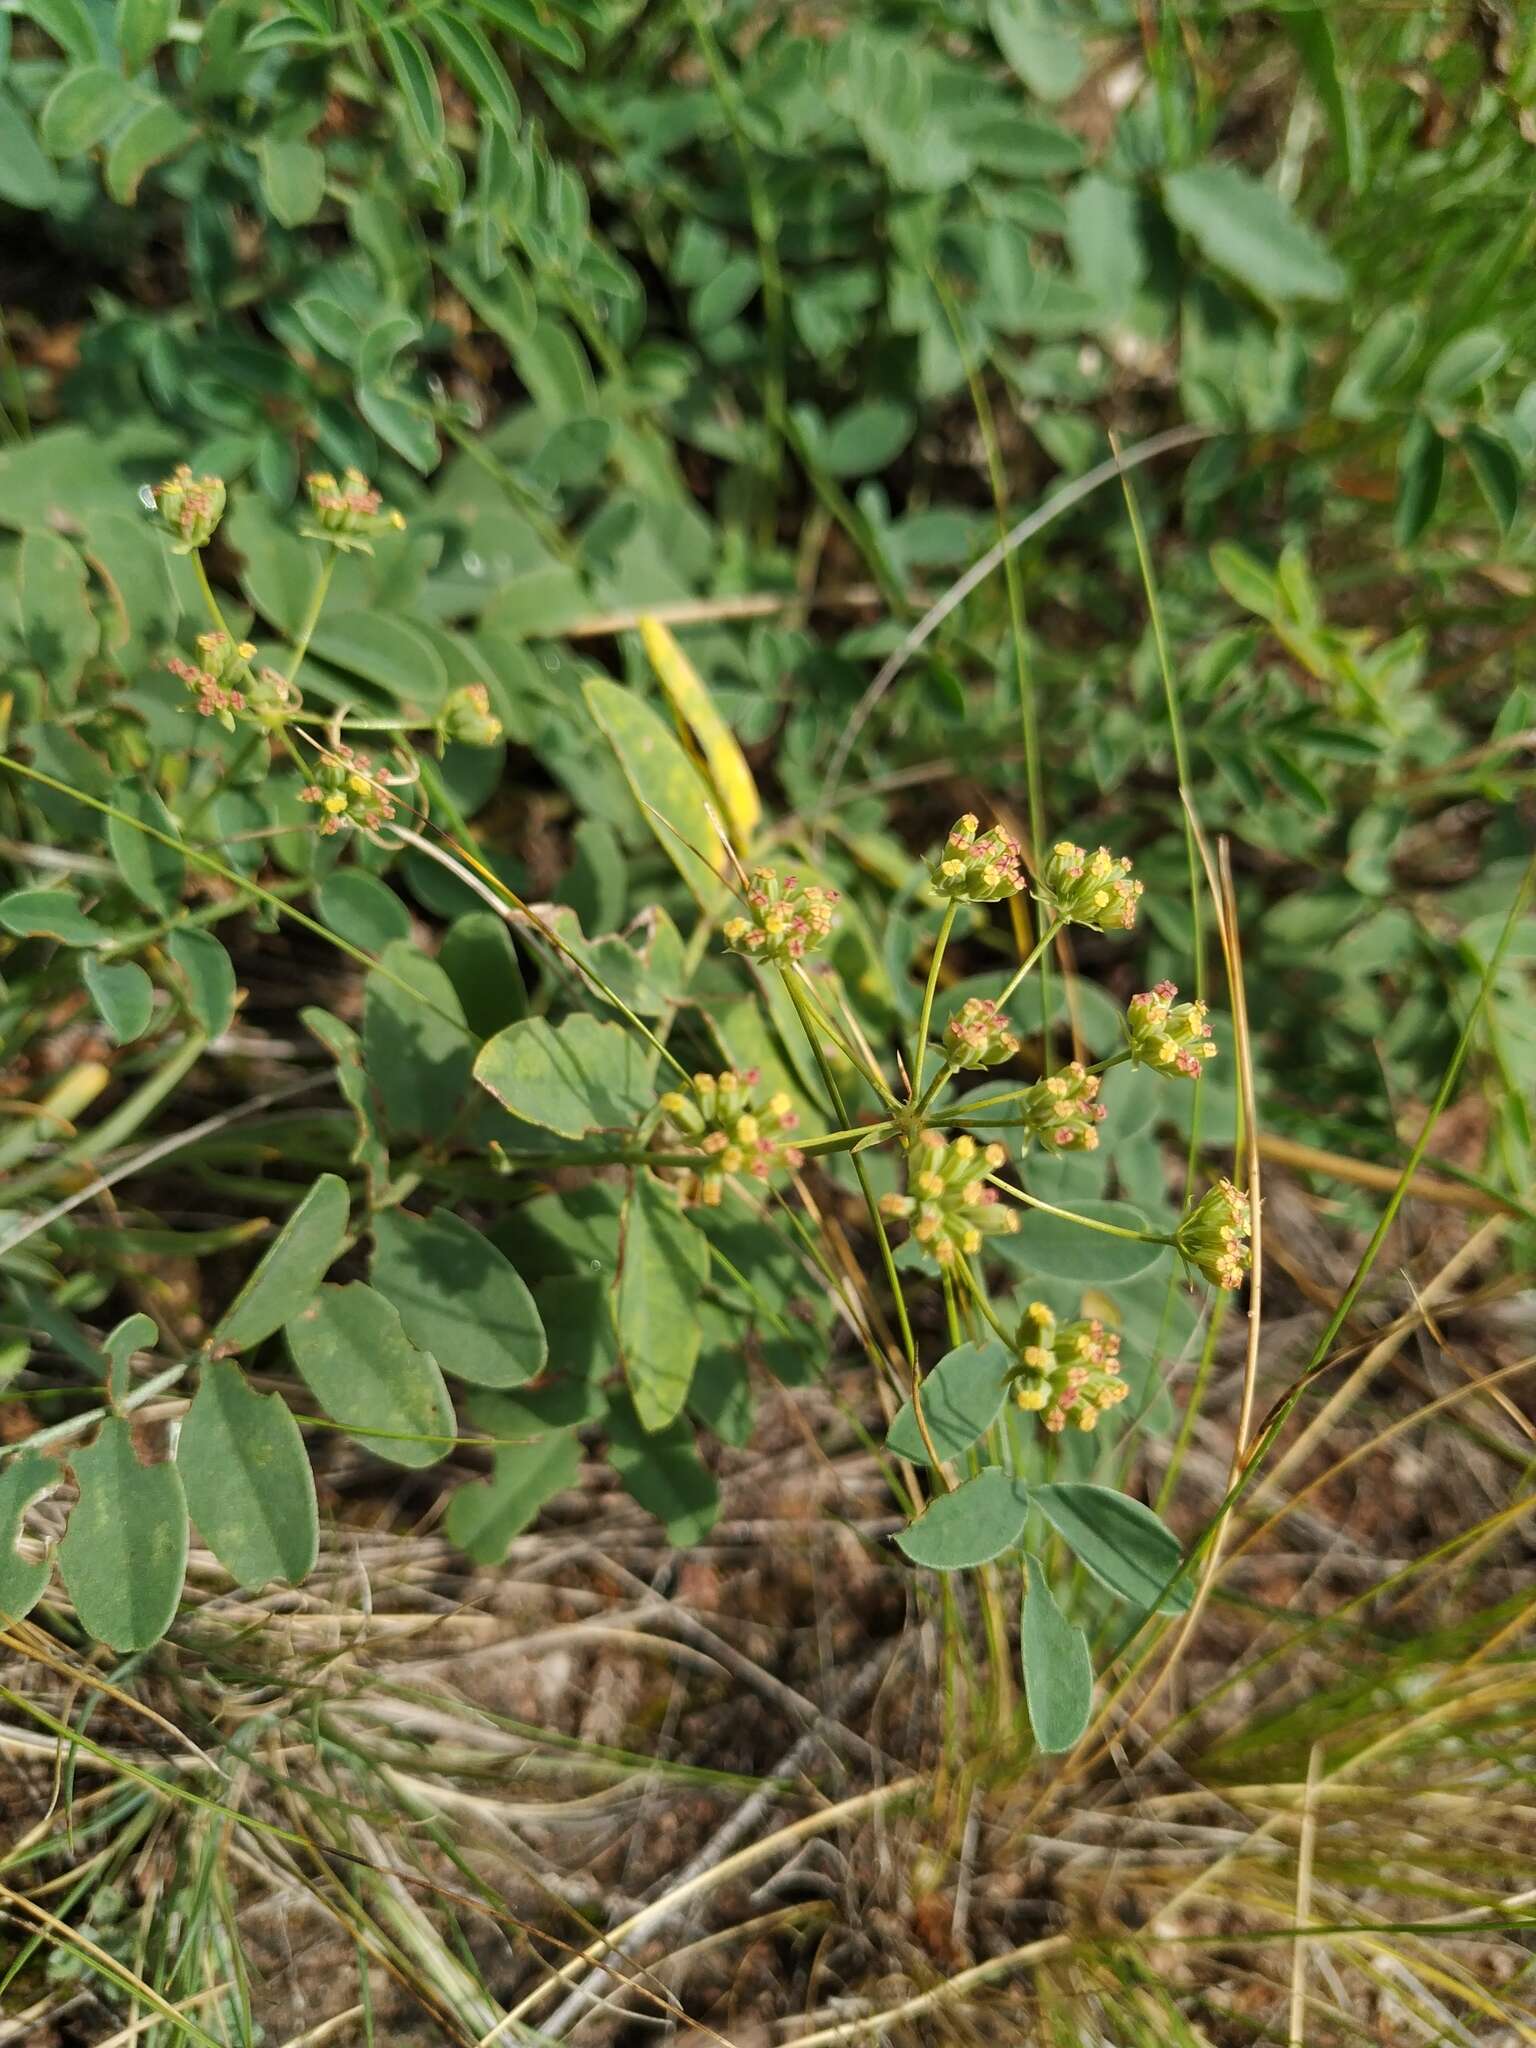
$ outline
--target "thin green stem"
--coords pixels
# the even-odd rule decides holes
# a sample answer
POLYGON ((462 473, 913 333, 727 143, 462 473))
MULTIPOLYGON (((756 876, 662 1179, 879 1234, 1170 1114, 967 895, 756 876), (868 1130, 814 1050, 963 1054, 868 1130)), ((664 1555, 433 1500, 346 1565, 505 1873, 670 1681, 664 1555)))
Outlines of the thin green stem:
POLYGON ((107 817, 111 818, 182 854, 190 863, 232 884, 245 893, 327 941, 372 974, 379 976, 478 1044, 478 1038, 461 1019, 452 1016, 388 969, 384 964, 276 894, 203 851, 153 827, 113 805, 0 752, 0 766, 50 788, 107 817))
POLYGON ((848 1061, 872 1087, 888 1107, 895 1109, 899 1104, 878 1070, 851 1042, 831 1016, 801 965, 795 962, 790 970, 797 980, 817 1020, 848 1061))
POLYGON ((1050 1203, 1028 1193, 996 1175, 987 1175, 988 1182, 1024 1205, 1091 1230, 1129 1240, 1171 1246, 1175 1241, 1171 1235, 1119 1226, 1097 1218, 1091 1218, 1050 1203))
POLYGON ((1032 950, 1020 964, 996 1000, 998 1008, 1004 1008, 1024 978, 1042 957, 1063 927, 1066 920, 1055 920, 1040 938, 1032 950))
POLYGON ((322 612, 339 557, 339 550, 330 547, 326 559, 318 573, 305 616, 301 623, 287 677, 290 686, 295 683, 307 653, 322 612))
POLYGON ((232 635, 207 575, 201 549, 192 549, 191 559, 196 579, 207 609, 216 629, 232 639, 232 635))
MULTIPOLYGON (((884 1272, 893 1298, 906 1359, 915 1381, 919 1371, 917 1348, 883 1216, 861 1156, 855 1151, 850 1157, 876 1237, 884 1272)), ((845 1128, 849 1122, 847 1107, 838 1082, 814 1028, 799 982, 781 968, 781 977, 812 1050, 835 1111, 845 1128)))
POLYGON ((915 1100, 921 1092, 929 1029, 943 958, 958 913, 959 903, 952 899, 946 905, 935 940, 923 998, 914 1053, 910 1097, 915 1100))
MULTIPOLYGON (((1004 557, 1005 594, 1008 606, 1025 767, 1031 867, 1036 875, 1041 871, 1045 838, 1043 783, 1033 675, 1030 665, 1021 566, 1016 550, 1009 548, 1004 557)), ((958 305, 941 272, 934 266, 929 274, 956 341, 984 448, 1000 543, 1006 543, 1010 527, 1006 475, 994 417, 981 373, 972 359, 958 305)), ((1049 1047, 1050 995, 1049 962, 1042 967, 1040 986, 1042 1038, 1049 1047)))

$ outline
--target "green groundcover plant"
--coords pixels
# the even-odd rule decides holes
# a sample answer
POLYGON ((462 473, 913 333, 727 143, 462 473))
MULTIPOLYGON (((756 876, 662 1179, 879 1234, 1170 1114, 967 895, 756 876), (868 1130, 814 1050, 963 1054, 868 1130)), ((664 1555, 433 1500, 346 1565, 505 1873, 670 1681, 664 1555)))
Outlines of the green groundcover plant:
POLYGON ((1476 1191, 1527 1188, 1536 1039, 1521 948, 1485 983, 1523 854, 1531 687, 1434 671, 1435 631, 1520 638, 1536 384, 1520 283, 1530 210, 1507 116, 1530 96, 1529 64, 1498 89, 1417 19, 1178 22, 1145 49, 1141 11, 994 4, 860 8, 826 35, 736 7, 213 8, 39 0, 4 16, 0 200, 101 276, 66 375, 0 356, 3 823, 27 876, 1 903, 4 1043, 40 1083, 0 1129, 1 1368, 41 1427, 0 1450, 0 1609, 42 1600, 56 1560, 14 1540, 39 1498, 81 1626, 133 1655, 174 1619, 191 1521, 237 1581, 302 1580, 317 1541, 309 1446, 341 1433, 408 1480, 454 1460, 447 1533, 489 1562, 574 1482, 587 1443, 681 1546, 708 1533, 719 1499, 699 1433, 743 1444, 763 1372, 796 1385, 855 1343, 894 1409, 884 1453, 917 1564, 976 1569, 996 1647, 998 1560, 1026 1557, 1025 1667, 1041 1742, 1069 1743, 1087 1708, 1086 1623, 1189 1598, 1174 1538, 1115 1483, 1140 1432, 1169 1429, 1168 1368, 1213 1338, 1195 1280, 1226 1301, 1245 1273, 1245 1194, 1199 1160, 1238 1151, 1235 1033, 1206 1002, 1210 913, 1186 805, 1228 838, 1259 1040, 1249 1049, 1266 1128, 1396 1165, 1394 1106, 1428 1098, 1475 1003, 1488 1122, 1476 1191), (1139 469, 1150 538, 1094 480, 1112 417, 1127 437, 1172 416, 1190 453, 1176 485, 1139 469), (908 644, 929 602, 1010 520, 1020 497, 1048 526, 908 644), (1433 173, 1435 230, 1410 277, 1370 259, 1433 173), (1404 78, 1425 72, 1463 117, 1444 146, 1419 144, 1404 78), (1073 96, 1145 54, 1136 90, 1097 139, 1073 96), (199 1260, 199 1312, 181 1325, 143 1274, 151 1260, 199 1260), (921 796, 935 764, 984 776, 974 818, 921 796), (1280 77, 1288 120, 1240 151, 1254 79, 1280 77), (139 1141, 168 1103, 188 1113, 172 1138, 139 1141), (1197 1163, 1170 1196, 1168 1137, 1197 1163), (112 1059, 69 1050, 85 1016, 112 1059), (690 619, 688 660, 655 612, 690 619))
MULTIPOLYGON (((709 1529, 718 1495, 694 1445, 697 1422, 740 1435, 752 1349, 788 1379, 815 1365, 828 1331, 796 1288, 805 1261, 826 1279, 826 1304, 849 1294, 813 1228, 807 1169, 842 1162, 863 1196, 899 1328, 896 1366, 868 1324, 858 1330, 875 1367, 902 1385, 886 1451, 923 1476, 901 1546, 914 1563, 952 1572, 1016 1553, 1030 1521, 1057 1534, 1104 1587, 1144 1609, 1187 1602, 1179 1545, 1147 1508, 1045 1450, 1068 1430, 1085 1439, 1131 1396, 1144 1416, 1157 1391, 1100 1316, 1077 1313, 1085 1282, 1111 1290, 1176 1262, 1191 1279, 1232 1290, 1248 1266, 1248 1198, 1222 1178, 1162 1227, 1125 1202, 1081 1198, 1069 1169, 1099 1152, 1101 1125, 1153 1115, 1158 1088, 1199 1084, 1215 1048, 1205 1006, 1164 983, 1132 999, 1104 1058, 1056 1060, 1049 1016, 1031 1034, 1043 1072, 999 1087, 984 1075, 1017 1060, 1033 971, 1065 932, 1130 933, 1143 889, 1125 858, 1059 841, 1032 877, 1010 832, 961 817, 913 890, 936 915, 916 1031, 894 1074, 884 1072, 848 990, 841 893, 827 881, 754 861, 762 808, 746 760, 672 636, 650 621, 645 635, 683 737, 621 685, 589 677, 583 699, 691 900, 688 929, 657 907, 641 945, 586 937, 572 911, 533 907, 428 814, 456 811, 445 768, 452 747, 460 783, 502 736, 483 683, 450 688, 434 714, 380 721, 339 705, 317 734, 303 703, 303 663, 337 573, 406 530, 360 473, 311 475, 294 545, 308 549, 313 582, 296 643, 280 666, 232 627, 204 566, 227 510, 225 483, 182 466, 147 494, 170 557, 198 586, 211 624, 164 664, 193 718, 231 752, 171 780, 170 802, 144 784, 101 797, 35 767, 20 770, 42 793, 105 816, 117 872, 101 888, 31 887, 0 898, 0 922, 55 983, 77 976, 109 1035, 125 1046, 175 1034, 193 1051, 232 1023, 237 974, 209 916, 185 905, 188 877, 221 881, 220 912, 254 898, 291 917, 292 905, 200 842, 198 826, 250 776, 268 791, 282 770, 284 833, 317 855, 336 845, 320 894, 368 972, 361 1033, 323 1006, 303 1011, 356 1121, 346 1172, 320 1171, 190 1356, 135 1382, 133 1360, 159 1341, 150 1317, 130 1314, 102 1340, 103 1407, 40 1432, 5 1466, 0 1608, 19 1618, 44 1594, 51 1560, 22 1560, 14 1541, 25 1509, 68 1476, 77 1491, 54 1562, 84 1627, 121 1653, 148 1648, 176 1617, 191 1521, 240 1584, 303 1579, 317 1555, 317 1499, 299 1416, 273 1375, 375 1456, 412 1471, 439 1463, 460 1440, 457 1395, 494 1471, 454 1494, 446 1527, 476 1557, 493 1559, 576 1474, 581 1428, 599 1428, 625 1485, 685 1543, 709 1529), (483 904, 451 919, 436 959, 390 928, 403 914, 377 870, 412 847, 483 904), (950 936, 1008 905, 1024 954, 992 992, 937 1001, 950 936), (906 1296, 921 1277, 941 1291, 947 1348, 925 1366, 906 1296), (191 1397, 153 1458, 135 1441, 134 1412, 174 1388, 191 1397), (561 1193, 529 1196, 528 1179, 558 1168, 561 1193), (1038 1158, 1045 1195, 1019 1177, 1038 1158), (521 956, 545 970, 530 996, 521 956)), ((1061 1747, 1081 1733, 1091 1703, 1087 1644, 1036 1571, 1026 1598, 1026 1667, 1039 1739, 1061 1747)), ((1184 1299, 1172 1269, 1158 1284, 1165 1318, 1184 1299)))

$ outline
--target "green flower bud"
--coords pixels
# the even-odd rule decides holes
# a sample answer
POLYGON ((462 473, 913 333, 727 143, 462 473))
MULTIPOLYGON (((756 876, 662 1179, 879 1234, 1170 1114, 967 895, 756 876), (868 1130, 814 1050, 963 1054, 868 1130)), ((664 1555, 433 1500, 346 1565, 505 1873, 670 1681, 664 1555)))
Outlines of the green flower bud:
POLYGON ((1250 1233, 1251 1213, 1249 1198, 1224 1176, 1181 1221, 1175 1233, 1175 1244, 1183 1258, 1210 1283, 1229 1289, 1238 1289, 1251 1263, 1250 1233))
POLYGON ((476 747, 491 747, 501 739, 503 730, 501 722, 491 710, 488 689, 481 683, 469 683, 451 691, 445 700, 437 720, 437 731, 440 739, 476 747))
POLYGON ((1019 1040, 1010 1029, 1007 1017, 995 1002, 984 998, 970 998, 949 1019, 944 1035, 944 1044, 950 1064, 957 1069, 976 1069, 996 1065, 1012 1057, 1019 1050, 1019 1040))
POLYGON ((975 1256, 988 1235, 1013 1233, 1019 1227, 1017 1212, 1002 1203, 997 1189, 987 1184, 987 1177, 1005 1162, 1005 1149, 997 1143, 981 1147, 967 1134, 950 1141, 928 1129, 908 1153, 906 1194, 882 1197, 881 1212, 908 1222, 914 1238, 942 1269, 951 1266, 959 1256, 975 1256))
POLYGON ((400 511, 384 507, 380 496, 360 470, 348 468, 340 481, 327 471, 310 474, 305 480, 311 511, 299 530, 303 536, 325 541, 340 550, 372 554, 371 539, 382 533, 404 530, 405 520, 400 511))
POLYGON ((1102 1413, 1127 1398, 1129 1388, 1120 1376, 1118 1335, 1107 1331, 1098 1319, 1083 1319, 1059 1325, 1050 1309, 1039 1301, 1027 1305, 1014 1338, 1017 1362, 1009 1376, 1017 1406, 1026 1412, 1039 1412, 1046 1430, 1059 1434, 1071 1420, 1084 1433, 1095 1429, 1102 1413))
POLYGON ((1207 1006, 1202 1000, 1175 1005, 1176 985, 1166 981, 1132 998, 1127 1009, 1126 1028, 1133 1064, 1145 1064, 1167 1073, 1198 1079, 1205 1063, 1217 1054, 1206 1019, 1207 1006))
POLYGON ((722 927, 722 935, 729 949, 751 959, 779 963, 797 961, 818 947, 832 930, 838 891, 814 885, 802 885, 794 874, 782 878, 773 870, 764 866, 754 870, 744 895, 749 915, 730 918, 722 927))
POLYGON ((683 1200, 719 1206, 727 1180, 739 1175, 767 1182, 776 1171, 796 1169, 804 1157, 788 1139, 799 1123, 788 1094, 779 1091, 759 1106, 753 1095, 761 1076, 755 1068, 739 1073, 728 1070, 718 1075, 696 1074, 690 1090, 669 1091, 659 1099, 665 1120, 660 1135, 664 1150, 697 1151, 699 1163, 686 1174, 681 1190, 683 1200))
POLYGON ((1101 1078, 1088 1073, 1081 1063, 1075 1061, 1033 1085, 1023 1098, 1021 1112, 1027 1132, 1051 1151, 1091 1151, 1099 1146, 1097 1125, 1105 1118, 1105 1109, 1097 1100, 1101 1078))
POLYGON ((941 853, 930 864, 930 881, 936 893, 953 901, 977 903, 997 901, 1019 892, 1025 886, 1019 844, 999 825, 978 836, 978 820, 974 814, 966 814, 954 823, 941 853))
POLYGON ((1099 931, 1130 930, 1135 924, 1137 902, 1145 885, 1128 879, 1131 863, 1125 858, 1112 856, 1103 846, 1091 854, 1070 841, 1062 841, 1053 847, 1035 896, 1052 920, 1082 924, 1099 931))
POLYGON ((226 503, 226 487, 222 479, 214 476, 195 477, 189 465, 180 464, 171 476, 148 491, 163 527, 171 537, 173 553, 185 555, 206 547, 220 523, 226 503))

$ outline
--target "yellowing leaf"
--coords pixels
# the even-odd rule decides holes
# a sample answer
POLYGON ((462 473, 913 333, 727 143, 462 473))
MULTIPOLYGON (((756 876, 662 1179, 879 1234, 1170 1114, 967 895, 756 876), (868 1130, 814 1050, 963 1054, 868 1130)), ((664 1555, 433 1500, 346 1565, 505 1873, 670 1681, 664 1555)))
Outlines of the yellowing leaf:
POLYGON ((728 863, 728 853, 711 821, 708 784, 662 717, 634 693, 599 676, 585 681, 582 692, 589 712, 611 746, 624 778, 658 840, 700 906, 708 908, 720 900, 720 877, 728 863))
POLYGON ((708 688, 667 627, 653 617, 645 616, 638 623, 647 655, 679 724, 695 743, 721 808, 730 837, 738 853, 746 854, 763 813, 753 774, 736 739, 714 703, 708 688))

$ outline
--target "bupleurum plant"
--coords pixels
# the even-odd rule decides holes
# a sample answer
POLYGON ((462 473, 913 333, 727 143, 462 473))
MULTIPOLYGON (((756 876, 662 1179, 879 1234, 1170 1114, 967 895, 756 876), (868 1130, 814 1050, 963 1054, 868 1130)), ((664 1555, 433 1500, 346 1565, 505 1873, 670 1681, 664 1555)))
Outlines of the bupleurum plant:
MULTIPOLYGON (((1129 1001, 1114 1052, 1059 1061, 1030 979, 1073 927, 1114 938, 1134 930, 1142 888, 1125 856, 1061 839, 1035 863, 1005 824, 962 815, 913 879, 935 922, 909 1042, 878 1049, 845 984, 850 904, 814 864, 761 860, 761 802, 741 750, 666 629, 647 620, 643 641, 689 752, 634 692, 593 677, 581 697, 694 902, 686 941, 662 903, 646 912, 644 944, 590 939, 568 907, 529 905, 477 849, 444 778, 450 750, 495 747, 502 727, 485 682, 463 681, 415 715, 384 720, 331 697, 317 725, 298 682, 339 563, 403 532, 404 520, 358 472, 311 475, 298 531, 317 551, 310 597, 279 665, 227 617, 206 562, 227 506, 223 482, 183 467, 146 495, 174 555, 185 558, 212 624, 163 658, 190 702, 258 773, 280 771, 330 873, 353 852, 365 900, 383 906, 377 873, 406 851, 470 893, 434 960, 403 938, 374 953, 336 937, 368 970, 363 1034, 320 1008, 303 1013, 357 1122, 355 1149, 318 1177, 198 1349, 144 1384, 195 1386, 170 1459, 140 1467, 128 1445, 132 1355, 154 1328, 135 1316, 108 1337, 106 1418, 71 1461, 80 1496, 57 1562, 84 1625, 124 1652, 151 1642, 175 1615, 190 1513, 211 1551, 242 1582, 302 1577, 315 1553, 316 1495, 304 1440, 283 1395, 251 1386, 249 1363, 281 1330, 290 1367, 333 1423, 398 1465, 430 1465, 464 1441, 449 1381, 460 1383, 494 1472, 454 1494, 445 1526, 477 1556, 494 1557, 576 1470, 579 1428, 601 1428, 624 1483, 685 1543, 707 1530, 717 1497, 687 1429, 708 1326, 738 1376, 743 1349, 826 1344, 835 1303, 900 1405, 887 1440, 912 1518, 899 1543, 912 1561, 944 1571, 986 1566, 1059 1535, 1113 1593, 1174 1608, 1187 1598, 1178 1544, 1150 1511, 1063 1458, 1139 1388, 1147 1371, 1081 1284, 1053 1296, 1034 1249, 1041 1231, 1178 1259, 1189 1278, 1237 1290, 1250 1265, 1248 1197, 1223 1177, 1162 1232, 1102 1202, 1073 1205, 1050 1176, 1087 1166, 1113 1122, 1103 1083, 1118 1068, 1196 1084, 1217 1050, 1205 1007, 1164 981, 1129 1001), (578 1183, 598 1257, 530 1287, 517 1261, 531 1215, 558 1232, 578 1183), (938 1012, 952 941, 995 945, 1006 917, 1016 965, 938 1012), (105 1526, 123 1516, 158 1573, 127 1608, 113 1588, 105 1526), (874 1260, 854 1289, 833 1259, 826 1216, 854 1197, 874 1260), (787 1248, 821 1298, 801 1312, 751 1267, 787 1248), (536 1003, 524 991, 507 932, 545 969, 536 1003), (367 1279, 328 1282, 334 1261, 367 1243, 367 1279)), ((274 915, 298 915, 284 899, 140 813, 85 795, 80 800, 206 868, 274 915)), ((183 973, 221 973, 202 934, 174 931, 168 943, 183 973)), ((16 1584, 0 1528, 0 1608, 26 1611, 43 1582, 16 1584)), ((121 1011, 131 991, 88 963, 86 985, 121 1011)), ((982 1574, 989 1637, 1003 1642, 991 1578, 982 1574)), ((24 1469, 45 1491, 55 1467, 24 1469)))

